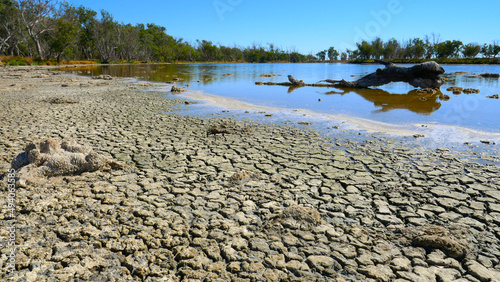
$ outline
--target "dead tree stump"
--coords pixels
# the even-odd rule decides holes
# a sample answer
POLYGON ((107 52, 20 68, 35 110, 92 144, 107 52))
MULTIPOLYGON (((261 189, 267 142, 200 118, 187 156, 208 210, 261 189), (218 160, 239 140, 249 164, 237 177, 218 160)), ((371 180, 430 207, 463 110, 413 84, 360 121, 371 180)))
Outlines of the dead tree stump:
POLYGON ((356 81, 336 80, 327 79, 319 82, 326 82, 331 83, 333 86, 359 88, 367 88, 373 86, 378 86, 393 82, 406 82, 415 87, 424 88, 438 88, 445 82, 438 76, 446 71, 441 66, 435 62, 431 61, 415 65, 411 67, 404 67, 388 62, 377 60, 375 61, 385 65, 385 68, 380 68, 375 72, 365 76, 356 81))

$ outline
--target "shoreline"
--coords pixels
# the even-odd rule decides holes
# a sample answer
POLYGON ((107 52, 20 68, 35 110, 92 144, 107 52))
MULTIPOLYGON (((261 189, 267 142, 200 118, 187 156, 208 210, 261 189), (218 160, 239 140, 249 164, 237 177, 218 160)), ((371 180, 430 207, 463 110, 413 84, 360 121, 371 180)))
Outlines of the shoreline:
MULTIPOLYGON (((74 175, 50 177, 45 183, 16 188, 17 209, 16 270, 12 276, 2 273, 0 277, 14 279, 103 280, 178 281, 185 279, 224 281, 242 279, 276 281, 390 281, 396 279, 419 280, 494 280, 500 278, 500 166, 468 162, 466 153, 452 153, 446 148, 418 151, 398 139, 387 138, 356 142, 348 138, 326 137, 312 129, 289 126, 274 126, 219 117, 203 118, 180 115, 176 109, 187 106, 184 99, 167 99, 160 94, 144 91, 152 87, 152 83, 129 83, 123 79, 105 80, 68 76, 41 67, 25 68, 0 67, 0 100, 5 109, 2 114, 0 170, 4 175, 10 168, 10 161, 32 141, 48 138, 59 140, 74 139, 77 143, 90 145, 98 153, 129 165, 129 170, 96 171, 74 175), (242 130, 234 134, 208 134, 211 128, 222 123, 229 123, 242 130), (67 98, 76 104, 50 104, 47 98, 67 98), (436 239, 447 237, 444 243, 436 239)), ((0 259, 4 266, 9 256, 7 248, 2 248, 0 259)), ((3 213, 2 218, 4 237, 7 216, 3 213)), ((7 176, 0 186, 5 196, 7 176)))
MULTIPOLYGON (((176 96, 200 102, 211 110, 216 110, 224 112, 229 112, 234 111, 240 115, 250 114, 250 118, 262 118, 266 115, 279 115, 275 122, 280 123, 280 120, 291 120, 292 123, 311 125, 316 123, 323 124, 323 130, 332 128, 332 126, 345 132, 350 131, 352 135, 359 134, 355 131, 362 131, 366 134, 384 134, 391 138, 401 138, 418 136, 417 138, 427 139, 429 144, 446 141, 446 144, 436 144, 436 146, 459 146, 465 144, 472 144, 477 145, 481 144, 481 140, 490 142, 490 144, 500 144, 500 132, 493 132, 461 126, 431 123, 423 124, 396 124, 373 120, 341 114, 329 114, 316 112, 305 109, 296 109, 273 107, 257 105, 230 98, 207 93, 200 90, 188 90, 176 96), (455 138, 448 138, 445 140, 442 136, 447 133, 452 133, 455 138)), ((491 147, 489 148, 493 151, 496 149, 491 147)))
MULTIPOLYGON (((370 64, 381 65, 373 59, 356 59, 352 60, 332 60, 318 61, 298 62, 284 61, 260 62, 256 63, 254 62, 232 61, 185 61, 163 62, 123 62, 107 63, 107 64, 90 61, 86 63, 77 64, 71 63, 52 65, 27 65, 15 66, 18 67, 57 67, 88 66, 97 66, 120 65, 136 65, 159 64, 241 64, 262 64, 285 63, 295 64, 314 63, 331 63, 354 64, 370 64)), ((385 61, 397 64, 416 64, 428 61, 435 61, 440 64, 449 65, 496 65, 500 64, 500 59, 495 57, 493 58, 461 58, 441 59, 437 58, 423 59, 389 59, 385 61)))

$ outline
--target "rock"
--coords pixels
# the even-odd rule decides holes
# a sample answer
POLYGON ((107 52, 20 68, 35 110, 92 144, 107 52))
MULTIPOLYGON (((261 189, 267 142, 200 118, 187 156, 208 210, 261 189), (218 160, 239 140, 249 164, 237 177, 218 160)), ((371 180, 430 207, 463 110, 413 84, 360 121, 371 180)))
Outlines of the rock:
POLYGON ((398 225, 403 223, 402 220, 397 217, 392 215, 380 214, 376 214, 375 217, 381 222, 385 225, 398 225))
POLYGON ((479 75, 480 77, 491 78, 499 78, 500 76, 500 74, 496 73, 484 73, 479 75))
POLYGON ((398 258, 394 258, 391 262, 391 265, 390 265, 394 272, 395 271, 407 271, 409 270, 411 265, 411 261, 408 258, 404 257, 396 257, 398 258))
POLYGON ((490 270, 485 267, 476 261, 467 261, 464 266, 473 276, 481 281, 500 281, 500 272, 494 270, 490 270))
POLYGON ((480 93, 480 90, 479 89, 467 88, 463 90, 463 93, 466 94, 476 94, 480 93))
POLYGON ((266 240, 261 238, 251 238, 249 241, 249 245, 251 249, 259 251, 266 253, 270 252, 270 249, 268 244, 266 240))
POLYGON ((266 269, 263 274, 263 277, 268 281, 280 281, 280 274, 279 276, 280 271, 276 270, 266 269))
POLYGON ((237 261, 233 261, 229 263, 227 267, 227 270, 234 273, 235 272, 240 272, 241 270, 241 262, 237 261))
POLYGON ((453 92, 453 94, 461 94, 463 90, 463 88, 461 87, 450 87, 445 90, 453 92))
POLYGON ((178 93, 186 91, 186 89, 175 85, 174 84, 171 88, 171 92, 174 93, 178 93))
POLYGON ((226 268, 226 263, 220 261, 211 264, 207 266, 207 271, 220 273, 223 272, 226 268))
POLYGON ((98 79, 107 80, 111 80, 115 79, 113 77, 109 75, 102 74, 98 76, 92 76, 92 79, 98 79))
POLYGON ((450 96, 445 94, 441 94, 439 97, 439 99, 443 101, 447 101, 451 99, 451 98, 450 96))
POLYGON ((178 260, 182 260, 194 258, 198 255, 198 250, 194 248, 186 246, 179 246, 174 249, 175 258, 178 260))
POLYGON ((311 267, 316 269, 320 272, 324 272, 325 270, 329 269, 333 266, 335 261, 333 258, 326 256, 313 255, 308 257, 307 257, 306 261, 311 267))
POLYGON ((303 262, 296 260, 290 260, 290 261, 286 263, 286 268, 293 273, 299 276, 305 271, 309 271, 310 269, 308 265, 304 262, 303 262))
POLYGON ((442 268, 438 270, 440 271, 436 271, 436 275, 437 281, 455 281, 461 277, 461 273, 459 270, 452 268, 442 268))
POLYGON ((434 88, 421 88, 423 89, 419 89, 415 92, 418 94, 433 94, 437 93, 437 90, 434 88))
POLYGON ((246 272, 252 273, 256 273, 263 269, 264 269, 264 265, 260 262, 253 262, 253 261, 249 263, 247 262, 243 262, 241 265, 242 270, 246 272))
POLYGON ((371 278, 375 279, 379 281, 391 281, 395 276, 395 275, 391 269, 386 265, 378 265, 374 266, 370 266, 363 268, 359 269, 359 271, 368 277, 371 278))

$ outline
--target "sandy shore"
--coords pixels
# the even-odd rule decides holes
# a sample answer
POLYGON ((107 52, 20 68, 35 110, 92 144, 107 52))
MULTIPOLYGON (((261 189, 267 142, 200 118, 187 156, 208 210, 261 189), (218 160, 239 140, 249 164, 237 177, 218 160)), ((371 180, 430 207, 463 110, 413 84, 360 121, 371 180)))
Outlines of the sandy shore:
POLYGON ((219 119, 204 119, 176 114, 176 107, 190 107, 181 100, 166 99, 156 93, 139 91, 149 89, 149 84, 132 84, 126 80, 105 80, 62 75, 49 69, 0 67, 0 156, 2 221, 1 278, 16 281, 188 281, 500 281, 500 167, 470 162, 444 148, 436 150, 416 150, 407 144, 388 139, 357 143, 344 139, 327 139, 315 131, 289 127, 266 126, 219 119), (60 141, 74 139, 77 143, 91 145, 95 151, 107 157, 127 164, 128 168, 52 177, 43 182, 15 188, 15 223, 9 222, 7 180, 11 162, 30 142, 50 138, 60 141), (15 227, 15 271, 9 268, 11 226, 15 227), (224 134, 211 134, 221 124, 231 125, 235 132, 224 134), (50 104, 50 98, 63 98, 77 103, 50 104))

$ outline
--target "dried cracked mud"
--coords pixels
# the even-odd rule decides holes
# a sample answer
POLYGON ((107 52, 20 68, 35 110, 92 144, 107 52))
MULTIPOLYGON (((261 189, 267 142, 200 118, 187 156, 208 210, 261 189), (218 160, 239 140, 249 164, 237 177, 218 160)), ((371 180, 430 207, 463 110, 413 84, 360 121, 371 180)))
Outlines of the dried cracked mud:
POLYGON ((357 142, 346 139, 327 138, 314 131, 291 127, 244 123, 222 118, 205 119, 180 115, 176 111, 185 101, 165 98, 157 93, 141 91, 151 86, 120 79, 108 80, 63 75, 46 68, 0 67, 0 149, 2 244, 0 251, 1 279, 16 281, 500 281, 500 167, 469 162, 446 149, 418 150, 390 139, 357 142), (9 254, 8 174, 12 161, 27 145, 48 138, 60 141, 69 140, 92 147, 94 151, 110 159, 127 164, 122 168, 44 178, 41 182, 17 185, 15 193, 15 271, 8 271, 9 254))

